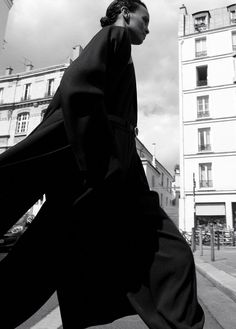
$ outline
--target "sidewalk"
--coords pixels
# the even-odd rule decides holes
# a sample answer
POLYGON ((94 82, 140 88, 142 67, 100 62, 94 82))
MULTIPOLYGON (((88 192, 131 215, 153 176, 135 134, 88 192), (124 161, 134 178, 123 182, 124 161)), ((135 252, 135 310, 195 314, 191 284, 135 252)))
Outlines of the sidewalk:
POLYGON ((207 246, 203 246, 203 255, 200 254, 199 246, 194 253, 194 257, 197 271, 213 283, 218 289, 222 291, 236 303, 236 247, 225 247, 221 246, 219 251, 216 246, 214 250, 215 257, 215 261, 211 261, 211 249, 207 246))

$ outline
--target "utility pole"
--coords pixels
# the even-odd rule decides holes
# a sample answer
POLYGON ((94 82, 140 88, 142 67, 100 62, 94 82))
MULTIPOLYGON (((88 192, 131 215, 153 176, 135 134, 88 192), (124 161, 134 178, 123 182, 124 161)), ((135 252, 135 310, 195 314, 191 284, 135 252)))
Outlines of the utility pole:
POLYGON ((155 168, 156 164, 156 143, 152 143, 153 147, 153 152, 152 163, 155 168))
POLYGON ((195 173, 193 173, 193 199, 194 215, 194 225, 192 229, 192 251, 195 252, 196 250, 196 236, 195 238, 196 232, 196 210, 195 193, 196 184, 195 177, 195 173))

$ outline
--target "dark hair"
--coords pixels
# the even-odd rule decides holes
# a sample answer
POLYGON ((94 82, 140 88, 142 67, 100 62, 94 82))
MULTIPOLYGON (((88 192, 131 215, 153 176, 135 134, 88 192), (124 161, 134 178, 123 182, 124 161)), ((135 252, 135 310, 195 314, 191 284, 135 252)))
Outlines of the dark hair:
POLYGON ((106 16, 101 18, 100 21, 102 27, 106 26, 111 25, 116 22, 118 16, 121 12, 121 8, 124 6, 128 8, 131 12, 134 12, 138 7, 140 5, 145 6, 143 7, 147 8, 145 4, 142 1, 138 0, 115 0, 109 5, 106 12, 106 16))

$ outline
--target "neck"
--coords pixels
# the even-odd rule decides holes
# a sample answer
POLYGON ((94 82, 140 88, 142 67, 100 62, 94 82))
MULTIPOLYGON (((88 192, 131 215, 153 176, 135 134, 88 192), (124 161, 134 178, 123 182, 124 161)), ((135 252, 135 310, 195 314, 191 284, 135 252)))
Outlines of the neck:
POLYGON ((113 23, 114 26, 127 27, 127 22, 126 24, 125 20, 123 16, 119 17, 118 18, 114 24, 113 23))

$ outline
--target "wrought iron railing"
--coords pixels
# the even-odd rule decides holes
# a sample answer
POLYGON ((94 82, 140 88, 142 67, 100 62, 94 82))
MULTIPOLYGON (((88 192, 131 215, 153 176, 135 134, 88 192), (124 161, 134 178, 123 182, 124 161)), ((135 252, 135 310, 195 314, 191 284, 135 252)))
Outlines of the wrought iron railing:
POLYGON ((211 144, 201 144, 203 145, 198 145, 198 148, 199 152, 206 151, 211 151, 211 144))
POLYGON ((200 180, 199 184, 200 188, 205 187, 213 187, 213 181, 211 180, 200 180))

